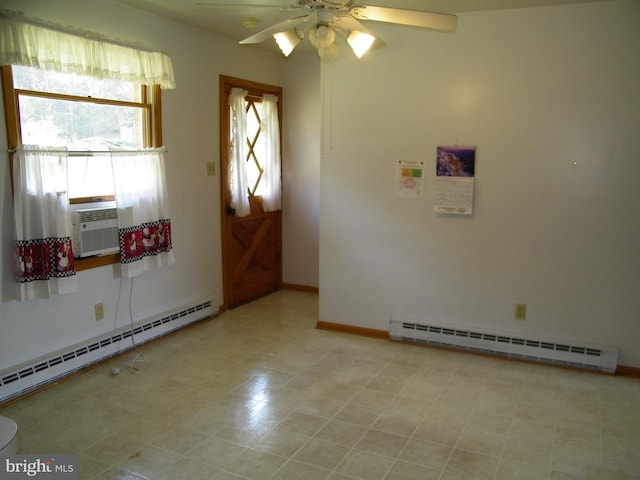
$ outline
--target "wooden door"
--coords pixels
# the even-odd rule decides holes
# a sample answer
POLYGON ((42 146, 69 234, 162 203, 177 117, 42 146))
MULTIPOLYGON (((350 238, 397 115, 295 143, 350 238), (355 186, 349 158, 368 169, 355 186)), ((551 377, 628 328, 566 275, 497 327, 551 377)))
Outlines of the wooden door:
POLYGON ((265 212, 262 207, 261 182, 264 165, 258 151, 252 149, 260 141, 261 99, 263 94, 272 94, 278 96, 278 118, 282 126, 282 88, 224 76, 220 76, 221 167, 223 272, 225 306, 231 308, 281 288, 282 282, 281 241, 281 211, 265 212), (245 101, 248 122, 247 135, 248 154, 247 158, 248 190, 251 212, 248 216, 236 217, 230 205, 229 169, 231 142, 231 113, 229 103, 229 95, 231 88, 243 88, 249 92, 245 101))

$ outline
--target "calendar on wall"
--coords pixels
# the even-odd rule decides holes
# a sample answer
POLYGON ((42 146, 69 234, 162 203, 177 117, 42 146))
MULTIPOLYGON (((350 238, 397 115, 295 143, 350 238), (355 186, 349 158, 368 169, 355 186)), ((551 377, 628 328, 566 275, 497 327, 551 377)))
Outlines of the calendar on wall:
POLYGON ((473 213, 474 188, 475 184, 475 146, 437 146, 436 175, 434 205, 433 210, 437 213, 464 214, 469 215, 473 213))

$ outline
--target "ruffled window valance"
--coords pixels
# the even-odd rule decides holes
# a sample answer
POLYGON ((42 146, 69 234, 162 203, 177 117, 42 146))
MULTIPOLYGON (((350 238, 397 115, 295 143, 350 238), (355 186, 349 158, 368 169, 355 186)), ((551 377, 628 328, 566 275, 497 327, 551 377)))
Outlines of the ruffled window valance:
POLYGON ((0 9, 0 65, 21 65, 62 72, 71 72, 101 78, 115 79, 149 85, 159 84, 164 89, 176 88, 171 60, 165 53, 152 51, 144 47, 117 41, 92 32, 81 31, 72 27, 63 27, 35 19, 27 18, 24 14, 0 9))

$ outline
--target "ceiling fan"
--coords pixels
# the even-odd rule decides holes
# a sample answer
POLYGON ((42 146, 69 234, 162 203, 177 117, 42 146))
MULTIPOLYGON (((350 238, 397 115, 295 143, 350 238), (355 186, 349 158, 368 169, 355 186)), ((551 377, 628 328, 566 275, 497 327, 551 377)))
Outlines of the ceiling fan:
MULTIPOLYGON (((284 55, 288 56, 306 35, 323 61, 334 61, 339 55, 340 51, 335 39, 339 36, 343 37, 349 45, 357 58, 361 58, 370 48, 379 48, 385 45, 383 41, 368 31, 360 21, 376 21, 450 32, 456 31, 457 19, 456 15, 378 6, 352 5, 352 0, 297 0, 294 4, 287 7, 275 5, 254 4, 253 7, 266 7, 290 10, 300 10, 302 14, 283 21, 241 40, 239 44, 253 44, 262 42, 273 37, 284 55)), ((198 6, 227 7, 232 6, 208 3, 199 3, 198 6)))

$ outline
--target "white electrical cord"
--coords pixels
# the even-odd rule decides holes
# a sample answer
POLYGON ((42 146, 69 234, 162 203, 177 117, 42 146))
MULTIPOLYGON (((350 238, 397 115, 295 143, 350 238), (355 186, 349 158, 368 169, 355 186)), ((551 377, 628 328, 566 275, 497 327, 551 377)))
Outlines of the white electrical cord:
MULTIPOLYGON (((133 348, 138 353, 131 357, 123 363, 123 366, 129 370, 132 374, 138 374, 140 371, 136 364, 144 362, 144 357, 141 351, 139 350, 134 338, 134 328, 133 319, 132 300, 134 278, 131 279, 129 292, 128 307, 131 330, 130 328, 131 335, 130 336, 133 348)), ((121 278, 121 287, 118 294, 118 298, 116 306, 116 316, 119 309, 121 291, 122 289, 122 276, 121 278)), ((117 373, 113 373, 112 369, 112 375, 117 375, 117 373)))

